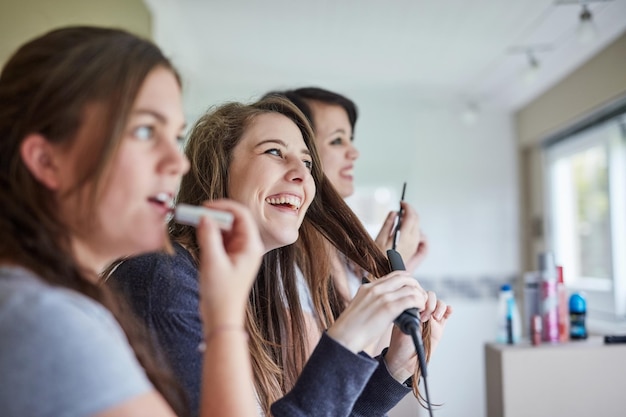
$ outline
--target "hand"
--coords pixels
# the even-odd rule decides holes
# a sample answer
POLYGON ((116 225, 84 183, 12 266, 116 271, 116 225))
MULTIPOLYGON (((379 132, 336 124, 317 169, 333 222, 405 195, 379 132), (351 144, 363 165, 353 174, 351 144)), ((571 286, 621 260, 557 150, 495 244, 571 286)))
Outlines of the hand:
POLYGON ((406 309, 413 308, 424 310, 428 296, 416 280, 405 271, 394 271, 384 277, 361 286, 354 298, 332 326, 328 330, 327 334, 348 349, 356 353, 363 350, 381 337, 397 317, 406 309))
MULTIPOLYGON (((425 236, 421 231, 419 225, 419 217, 416 211, 405 201, 401 201, 401 208, 403 212, 396 249, 402 257, 405 263, 407 270, 412 273, 424 259, 428 252, 428 243, 425 236)), ((379 233, 376 238, 376 243, 383 252, 393 247, 394 224, 398 215, 397 212, 392 211, 388 215, 379 233)))
POLYGON ((223 325, 243 325, 246 306, 251 286, 257 275, 264 251, 257 226, 247 208, 241 204, 228 200, 218 200, 203 204, 209 208, 231 212, 234 216, 232 228, 229 232, 222 232, 214 221, 208 217, 203 217, 197 229, 197 237, 200 248, 199 271, 200 293, 200 307, 205 331, 210 331, 213 327, 223 325))
MULTIPOLYGON (((397 381, 403 382, 413 374, 417 365, 417 357, 414 344, 411 337, 402 333, 396 326, 394 326, 388 351, 385 357, 385 362, 390 373, 397 381)), ((438 300, 434 292, 428 291, 428 298, 425 309, 419 313, 422 324, 430 321, 431 334, 430 332, 430 353, 432 355, 442 336, 445 325, 452 312, 452 308, 442 301, 438 300)))

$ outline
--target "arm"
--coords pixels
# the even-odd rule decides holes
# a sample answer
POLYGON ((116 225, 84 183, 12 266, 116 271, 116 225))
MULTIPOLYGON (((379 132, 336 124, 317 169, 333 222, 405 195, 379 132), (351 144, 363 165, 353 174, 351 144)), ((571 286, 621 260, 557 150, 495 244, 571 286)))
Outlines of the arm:
MULTIPOLYGON (((408 393, 412 390, 410 386, 403 383, 413 376, 417 363, 417 358, 412 339, 401 332, 394 325, 389 348, 378 357, 379 364, 355 405, 352 416, 368 416, 385 415, 408 393)), ((452 312, 452 308, 442 301, 437 299, 433 292, 428 292, 428 299, 425 310, 421 312, 422 322, 430 321, 431 331, 431 356, 442 337, 445 325, 452 312)))
POLYGON ((230 211, 235 215, 232 231, 221 234, 216 224, 209 219, 203 219, 197 231, 201 250, 200 259, 200 309, 206 344, 202 374, 202 395, 200 405, 201 416, 223 417, 240 416, 257 416, 257 406, 253 383, 253 376, 246 334, 244 330, 245 308, 247 304, 250 288, 260 266, 263 250, 258 230, 251 215, 242 205, 229 201, 215 201, 205 205, 212 208, 230 211))
POLYGON ((344 347, 326 334, 323 334, 292 390, 272 405, 271 410, 274 417, 299 417, 325 415, 337 417, 348 416, 353 407, 356 400, 377 366, 376 362, 370 358, 355 354, 344 347))
POLYGON ((292 416, 297 417, 327 415, 335 417, 348 416, 368 379, 379 363, 364 354, 358 354, 366 346, 381 337, 395 317, 408 308, 414 307, 423 309, 426 302, 426 294, 415 280, 404 271, 396 271, 374 282, 362 285, 353 300, 322 338, 306 365, 293 390, 271 407, 275 417, 292 416))
POLYGON ((175 258, 162 254, 153 254, 125 261, 114 273, 115 281, 131 298, 134 308, 156 335, 175 376, 188 396, 190 413, 195 416, 203 413, 214 416, 229 415, 256 416, 256 403, 249 364, 249 355, 243 317, 249 289, 259 267, 262 251, 257 229, 247 213, 236 204, 222 201, 210 203, 210 207, 229 211, 235 214, 233 229, 223 235, 210 220, 203 219, 197 230, 201 251, 199 272, 187 251, 177 245, 175 258), (204 340, 205 353, 198 348, 204 340))

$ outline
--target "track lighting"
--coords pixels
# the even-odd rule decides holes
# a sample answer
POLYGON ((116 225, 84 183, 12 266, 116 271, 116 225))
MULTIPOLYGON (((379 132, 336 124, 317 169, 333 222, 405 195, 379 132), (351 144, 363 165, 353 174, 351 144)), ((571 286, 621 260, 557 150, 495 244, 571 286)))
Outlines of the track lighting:
POLYGON ((522 78, 525 84, 529 85, 535 82, 536 79, 540 70, 540 64, 532 50, 527 50, 528 65, 522 73, 522 78))
POLYGON ((581 44, 587 44, 594 40, 597 36, 597 32, 598 32, 593 19, 593 15, 589 6, 590 3, 596 3, 612 1, 613 0, 558 0, 554 3, 558 5, 581 5, 581 10, 579 16, 578 25, 576 29, 576 37, 581 44))
POLYGON ((520 72, 520 77, 524 84, 529 85, 533 84, 537 78, 541 68, 541 64, 537 56, 538 53, 550 51, 552 49, 552 45, 542 44, 536 45, 522 45, 509 48, 509 53, 514 54, 525 54, 527 63, 520 72))
POLYGON ((594 40, 597 35, 597 31, 594 23, 592 18, 593 16, 587 5, 583 3, 581 12, 579 16, 580 20, 577 29, 577 37, 580 43, 587 44, 594 40))

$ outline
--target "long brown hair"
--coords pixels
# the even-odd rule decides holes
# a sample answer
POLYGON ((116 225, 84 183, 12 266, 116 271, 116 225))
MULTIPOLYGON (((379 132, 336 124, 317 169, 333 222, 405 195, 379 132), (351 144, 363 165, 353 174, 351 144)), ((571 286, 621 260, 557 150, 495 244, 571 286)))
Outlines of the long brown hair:
POLYGON ((138 359, 152 382, 177 412, 184 412, 184 405, 172 378, 155 362, 153 350, 142 327, 107 287, 94 284, 95 272, 79 267, 70 245, 71 232, 59 216, 54 193, 33 176, 20 157, 20 144, 32 132, 40 134, 55 145, 72 147, 79 128, 83 126, 86 108, 96 106, 98 121, 92 130, 92 147, 82 156, 75 186, 70 193, 85 193, 88 188, 90 204, 82 215, 92 213, 100 199, 113 158, 118 150, 132 105, 147 75, 156 67, 164 67, 176 74, 171 64, 154 44, 122 30, 80 26, 54 30, 23 45, 7 62, 0 76, 0 157, 0 260, 27 267, 49 284, 70 288, 96 300, 110 309, 125 331, 138 359))
MULTIPOLYGON (((357 264, 377 277, 387 274, 390 269, 387 261, 356 216, 336 192, 323 173, 310 124, 300 110, 285 98, 269 96, 251 105, 229 103, 212 110, 200 118, 192 129, 185 150, 191 165, 190 171, 183 179, 176 202, 198 205, 207 199, 228 198, 229 169, 234 149, 251 123, 261 114, 279 113, 293 121, 299 128, 312 159, 312 175, 316 188, 316 195, 307 212, 299 232, 299 240, 294 244, 272 250, 265 255, 256 280, 253 285, 247 310, 246 325, 250 334, 250 346, 256 390, 265 413, 270 416, 270 405, 292 388, 306 361, 306 329, 297 290, 295 265, 299 266, 310 288, 320 330, 331 325, 345 306, 335 286, 328 251, 334 246, 357 264)), ((197 261, 199 252, 195 230, 191 227, 171 222, 170 231, 174 239, 188 248, 197 261)))

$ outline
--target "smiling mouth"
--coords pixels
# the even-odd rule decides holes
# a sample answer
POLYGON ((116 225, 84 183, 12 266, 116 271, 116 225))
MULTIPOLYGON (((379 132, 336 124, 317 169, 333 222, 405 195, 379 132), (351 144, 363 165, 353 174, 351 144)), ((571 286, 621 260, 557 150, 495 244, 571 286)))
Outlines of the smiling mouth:
POLYGON ((268 197, 264 200, 268 203, 274 206, 285 207, 295 211, 298 211, 302 204, 301 198, 294 196, 282 196, 280 197, 268 197))

